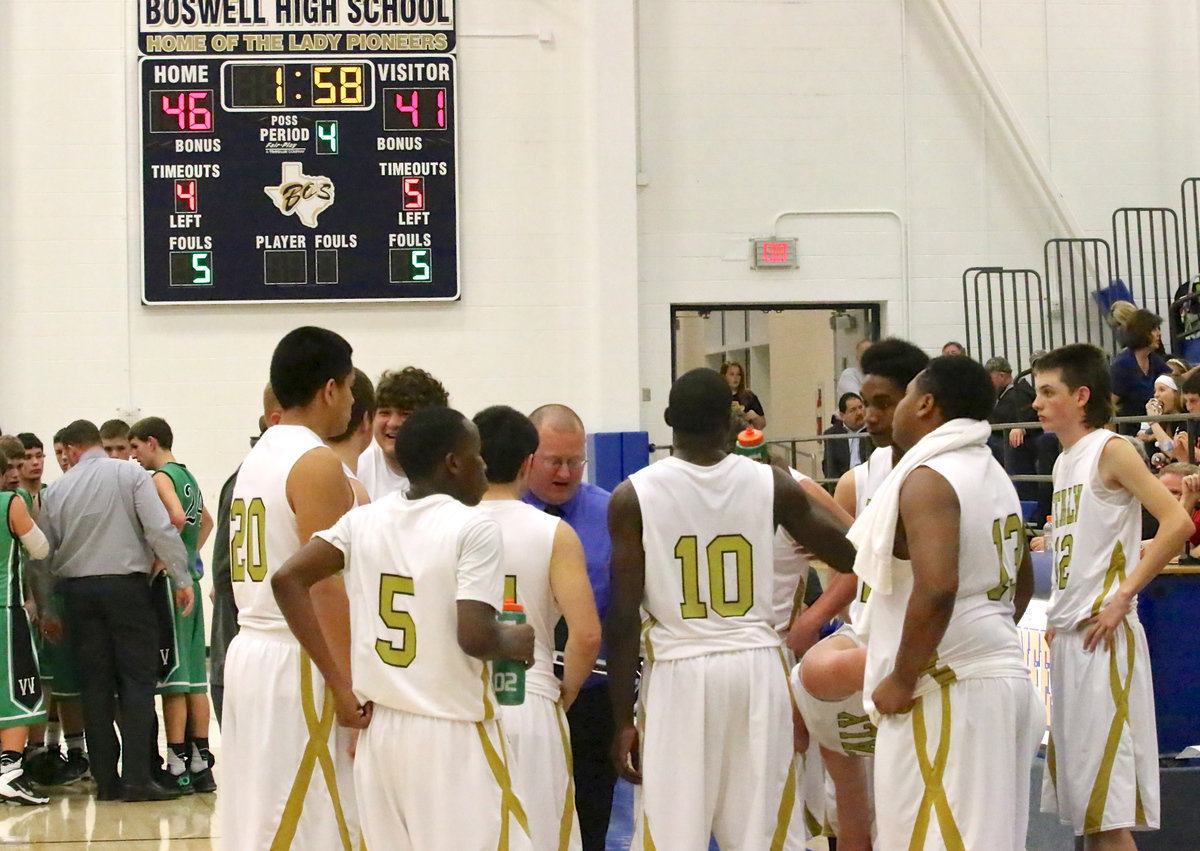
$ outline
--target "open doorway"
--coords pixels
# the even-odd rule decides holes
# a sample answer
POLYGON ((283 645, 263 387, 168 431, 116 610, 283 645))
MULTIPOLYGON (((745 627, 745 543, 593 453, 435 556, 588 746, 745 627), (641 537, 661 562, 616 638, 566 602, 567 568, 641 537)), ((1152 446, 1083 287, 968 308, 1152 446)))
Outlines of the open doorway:
MULTIPOLYGON (((672 304, 672 379, 695 367, 719 368, 723 362, 738 362, 743 368, 747 387, 761 399, 766 419, 765 433, 769 441, 788 441, 817 434, 829 426, 837 412, 837 378, 846 367, 855 366, 855 346, 862 339, 879 339, 880 311, 879 303, 846 303, 798 304, 774 303, 766 304, 672 304)), ((800 445, 795 461, 801 471, 819 477, 821 454, 813 444, 800 445)))

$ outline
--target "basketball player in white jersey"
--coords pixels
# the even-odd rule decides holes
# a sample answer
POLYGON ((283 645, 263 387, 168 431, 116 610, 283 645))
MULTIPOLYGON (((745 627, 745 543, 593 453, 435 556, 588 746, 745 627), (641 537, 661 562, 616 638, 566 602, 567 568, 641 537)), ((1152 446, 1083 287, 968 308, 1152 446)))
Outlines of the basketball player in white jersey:
POLYGON ((376 405, 376 398, 372 382, 362 370, 355 368, 355 376, 352 388, 353 400, 349 425, 341 434, 326 439, 326 443, 334 452, 340 460, 355 497, 355 506, 365 505, 371 501, 367 488, 357 475, 356 468, 361 455, 371 444, 373 437, 372 431, 376 405))
MULTIPOLYGON (((358 831, 349 753, 350 733, 334 726, 334 703, 328 699, 322 676, 311 665, 279 612, 268 579, 316 532, 330 527, 353 505, 353 494, 340 461, 323 440, 346 430, 353 401, 351 347, 342 337, 325 329, 304 326, 287 334, 275 348, 270 367, 270 385, 283 410, 278 424, 267 430, 243 462, 234 488, 230 516, 231 576, 240 629, 229 648, 225 670, 222 792, 218 801, 221 847, 235 851, 271 848, 320 851, 358 848, 358 831)), ((327 582, 318 589, 321 609, 329 619, 346 608, 344 588, 327 582)))
POLYGON ((1071 824, 1088 849, 1134 849, 1131 831, 1159 827, 1158 752, 1150 661, 1145 636, 1137 615, 1136 595, 1179 553, 1194 530, 1186 511, 1148 470, 1132 445, 1104 428, 1113 415, 1110 375, 1101 350, 1077 343, 1053 351, 1034 362, 1035 410, 1047 430, 1056 433, 1064 448, 1055 465, 1052 502, 1054 577, 1047 614, 1047 637, 1051 651, 1051 735, 1043 793, 1043 810, 1058 812, 1061 822, 1071 824), (1143 505, 1159 522, 1158 533, 1141 546, 1141 509, 1143 505))
POLYGON ((592 671, 600 648, 601 628, 580 539, 566 522, 521 501, 539 440, 538 430, 526 415, 508 406, 494 406, 478 413, 473 420, 479 431, 490 486, 479 507, 499 524, 503 539, 504 597, 520 603, 535 632, 535 664, 526 674, 524 703, 501 708, 501 717, 513 751, 513 781, 527 812, 535 849, 580 849, 582 844, 575 802, 567 711, 592 671), (561 681, 554 675, 554 631, 560 618, 565 619, 568 630, 561 681))
POLYGON ((838 522, 813 505, 787 472, 726 453, 731 428, 728 387, 715 371, 697 368, 682 376, 672 385, 666 416, 676 454, 634 474, 614 491, 608 520, 612 537, 612 599, 606 621, 615 730, 613 763, 623 778, 640 785, 632 848, 701 849, 713 833, 723 851, 780 848, 787 836, 795 805, 791 713, 781 641, 773 626, 773 537, 777 523, 796 540, 835 569, 846 572, 854 556, 838 522), (634 725, 634 685, 640 636, 643 640, 645 663, 639 695, 640 725, 634 725))
POLYGON ((535 627, 497 622, 504 584, 502 531, 494 520, 474 507, 488 488, 477 429, 459 413, 447 408, 430 408, 414 413, 395 434, 395 453, 411 479, 408 492, 391 494, 347 514, 333 528, 318 533, 271 581, 290 627, 328 680, 343 723, 365 727, 358 744, 354 770, 366 847, 374 849, 532 849, 525 810, 511 783, 507 746, 498 720, 488 660, 505 659, 533 663, 535 627), (309 593, 314 586, 343 570, 351 603, 353 646, 352 680, 340 669, 325 639, 309 593))
MULTIPOLYGON (((871 847, 872 803, 869 788, 870 764, 863 759, 874 753, 875 729, 863 705, 863 675, 866 658, 865 643, 855 630, 869 593, 856 576, 836 577, 817 602, 800 616, 789 637, 789 645, 802 650, 811 646, 791 675, 793 695, 808 733, 820 746, 823 761, 835 787, 836 817, 827 819, 837 835, 840 851, 865 851, 871 847), (809 644, 812 631, 839 613, 848 603, 850 621, 813 647, 809 644)), ((876 447, 867 461, 844 473, 836 486, 834 499, 842 509, 858 517, 893 467, 901 451, 892 440, 893 415, 911 380, 928 365, 929 357, 912 343, 891 337, 867 348, 861 363, 865 375, 861 391, 866 410, 866 427, 876 447)))
POLYGON ((357 476, 364 484, 372 499, 377 499, 389 493, 406 490, 408 482, 403 469, 394 456, 395 435, 407 417, 417 410, 429 407, 446 407, 449 402, 448 395, 442 383, 425 370, 410 366, 398 371, 384 371, 375 390, 377 406, 373 422, 374 440, 362 453, 357 464, 357 476))
POLYGON ((987 447, 995 396, 988 373, 976 361, 956 356, 937 357, 912 382, 894 414, 893 439, 905 453, 850 531, 859 548, 854 571, 872 588, 858 630, 868 638, 863 702, 878 726, 873 779, 882 804, 876 808, 877 849, 961 848, 973 851, 1024 851, 1028 819, 1029 774, 1044 728, 1044 709, 1032 684, 1015 623, 1033 594, 1032 571, 1016 489, 987 447))

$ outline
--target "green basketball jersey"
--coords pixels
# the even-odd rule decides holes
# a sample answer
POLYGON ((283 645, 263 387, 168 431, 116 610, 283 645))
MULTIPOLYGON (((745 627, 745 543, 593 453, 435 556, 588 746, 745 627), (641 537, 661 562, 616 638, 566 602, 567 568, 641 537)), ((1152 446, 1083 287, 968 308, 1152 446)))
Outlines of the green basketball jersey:
MULTIPOLYGON (((26 488, 18 487, 16 492, 22 499, 25 503, 32 517, 34 513, 34 497, 26 488)), ((48 485, 42 484, 39 491, 39 497, 43 495, 48 485)))
POLYGON ((197 552, 203 501, 200 489, 195 479, 185 466, 176 462, 168 462, 157 471, 166 474, 171 480, 186 517, 186 523, 180 531, 180 535, 187 551, 189 570, 195 575, 198 571, 197 552))
POLYGON ((0 492, 0 607, 22 605, 24 601, 24 590, 22 586, 22 546, 16 536, 11 532, 9 522, 9 508, 16 494, 11 492, 0 492))

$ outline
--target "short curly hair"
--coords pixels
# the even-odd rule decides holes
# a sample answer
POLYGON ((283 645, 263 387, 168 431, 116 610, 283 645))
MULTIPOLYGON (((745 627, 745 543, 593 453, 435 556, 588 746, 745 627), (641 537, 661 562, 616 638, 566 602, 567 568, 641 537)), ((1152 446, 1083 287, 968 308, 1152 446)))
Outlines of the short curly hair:
POLYGON ((376 386, 375 391, 377 408, 389 408, 410 413, 424 408, 449 406, 448 394, 442 383, 426 371, 416 367, 409 366, 399 371, 385 371, 376 386))

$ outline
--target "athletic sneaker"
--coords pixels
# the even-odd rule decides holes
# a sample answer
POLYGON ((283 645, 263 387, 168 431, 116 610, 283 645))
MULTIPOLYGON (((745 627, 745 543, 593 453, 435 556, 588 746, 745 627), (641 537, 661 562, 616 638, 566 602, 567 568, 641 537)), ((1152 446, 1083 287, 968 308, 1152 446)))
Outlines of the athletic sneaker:
POLYGON ((41 786, 57 785, 61 782, 60 778, 64 775, 66 761, 58 748, 42 748, 33 753, 29 748, 23 762, 23 767, 25 779, 41 786))
POLYGON ((196 793, 208 793, 215 792, 217 788, 211 767, 207 767, 198 772, 191 772, 192 787, 196 793))
POLYGON ((20 762, 5 764, 0 773, 0 800, 26 806, 34 806, 48 803, 49 798, 34 791, 32 786, 23 774, 20 762))
POLYGON ((68 785, 76 782, 88 775, 90 764, 82 748, 72 748, 67 751, 66 756, 60 765, 55 785, 68 785))
POLYGON ((192 776, 186 769, 181 775, 174 775, 165 770, 158 778, 158 783, 168 789, 173 789, 177 790, 184 795, 190 795, 197 791, 192 784, 192 776))

